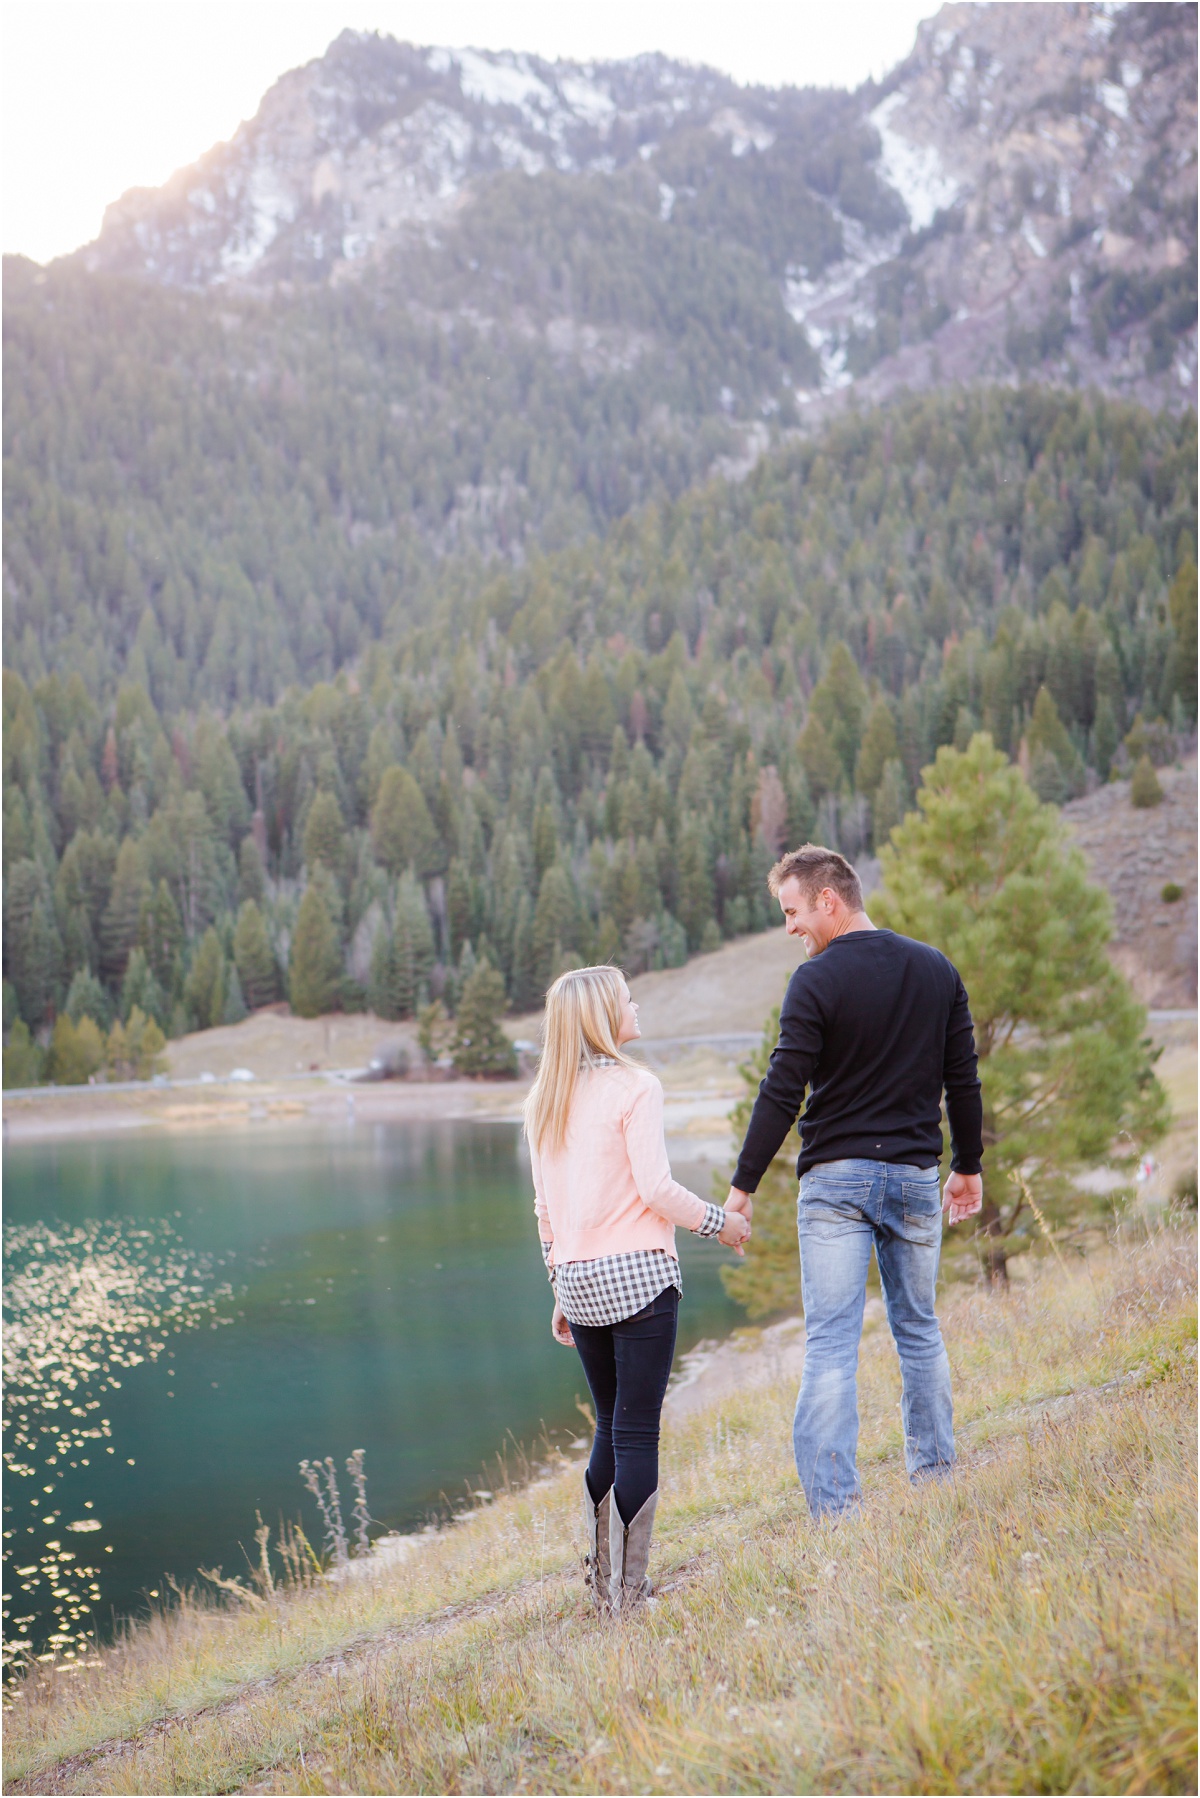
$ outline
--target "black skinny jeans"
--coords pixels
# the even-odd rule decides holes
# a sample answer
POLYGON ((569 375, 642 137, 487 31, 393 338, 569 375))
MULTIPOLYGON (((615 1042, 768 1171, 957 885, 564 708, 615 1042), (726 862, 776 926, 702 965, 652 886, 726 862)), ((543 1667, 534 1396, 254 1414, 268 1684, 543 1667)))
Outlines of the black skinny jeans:
POLYGON ((674 1354, 679 1296, 677 1289, 669 1285, 641 1310, 616 1324, 603 1326, 570 1324, 591 1393, 596 1414, 596 1432, 587 1472, 588 1485, 595 1503, 612 1487, 622 1521, 629 1524, 658 1485, 658 1456, 661 1410, 674 1354))

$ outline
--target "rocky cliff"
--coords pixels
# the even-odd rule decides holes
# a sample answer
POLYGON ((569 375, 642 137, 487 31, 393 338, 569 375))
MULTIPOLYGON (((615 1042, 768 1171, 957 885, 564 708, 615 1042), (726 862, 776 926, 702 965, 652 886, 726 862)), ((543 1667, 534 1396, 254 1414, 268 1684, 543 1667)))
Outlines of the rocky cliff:
POLYGON ((803 331, 809 346, 757 398, 758 413, 827 407, 852 386, 874 400, 902 385, 1023 376, 1096 385, 1160 405, 1196 399, 1196 10, 1193 5, 951 4, 920 28, 912 55, 883 83, 852 94, 740 88, 723 75, 656 56, 589 67, 519 55, 418 48, 375 35, 344 32, 323 57, 277 81, 252 121, 161 189, 131 191, 109 209, 100 237, 80 255, 85 266, 190 289, 275 289, 281 284, 337 282, 385 269, 395 298, 478 325, 520 318, 553 355, 596 364, 636 361, 642 340, 631 320, 602 316, 593 291, 562 279, 564 225, 547 199, 568 183, 617 222, 615 259, 626 282, 642 283, 685 242, 739 256, 803 331), (515 213, 540 225, 514 266, 511 242, 496 256, 481 223, 515 213))

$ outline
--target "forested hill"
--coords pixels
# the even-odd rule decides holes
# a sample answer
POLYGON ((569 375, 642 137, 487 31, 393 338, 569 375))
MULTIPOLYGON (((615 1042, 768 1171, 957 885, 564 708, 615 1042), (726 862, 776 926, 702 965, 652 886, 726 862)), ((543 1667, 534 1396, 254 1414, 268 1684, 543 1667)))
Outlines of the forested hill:
POLYGON ((276 699, 288 684, 326 678, 376 641, 431 616, 441 559, 462 553, 509 559, 582 542, 650 499, 674 499, 711 472, 733 473, 858 390, 870 398, 957 381, 1039 379, 1181 409, 1195 397, 1195 7, 951 6, 922 28, 912 56, 882 84, 853 93, 739 88, 725 77, 653 57, 587 69, 517 56, 423 50, 352 32, 270 90, 255 120, 161 190, 130 195, 113 207, 97 244, 46 271, 12 260, 5 267, 5 660, 28 680, 77 670, 94 697, 110 698, 127 673, 145 682, 161 709, 276 699))
POLYGON ((501 970, 511 1004, 525 1008, 570 959, 618 955, 632 972, 767 923, 762 873, 782 844, 813 833, 858 855, 883 836, 910 803, 920 767, 939 745, 988 727, 1047 798, 1063 798, 1131 752, 1165 756, 1196 722, 1195 419, 1031 388, 913 397, 766 457, 743 484, 721 482, 633 513, 597 544, 570 547, 508 571, 446 564, 423 627, 368 650, 354 670, 268 705, 176 713, 146 659, 149 686, 127 679, 114 701, 94 697, 79 674, 4 675, 5 1013, 39 1029, 64 1003, 73 1017, 152 1014, 173 1030, 219 1021, 290 991, 307 1009, 368 1002, 394 1016, 439 990, 452 1003, 472 965, 485 958, 501 970))

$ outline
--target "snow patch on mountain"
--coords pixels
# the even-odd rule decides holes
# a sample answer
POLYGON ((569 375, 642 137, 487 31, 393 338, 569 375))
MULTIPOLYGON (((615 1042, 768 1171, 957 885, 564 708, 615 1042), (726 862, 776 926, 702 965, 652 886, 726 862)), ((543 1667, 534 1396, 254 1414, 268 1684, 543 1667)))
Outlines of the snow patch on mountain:
POLYGON ((914 230, 926 229, 939 211, 951 207, 961 191, 959 184, 944 168, 937 149, 931 144, 917 144, 899 132, 892 122, 896 113, 905 107, 908 97, 903 90, 897 90, 872 110, 867 117, 881 141, 880 172, 901 198, 914 230))

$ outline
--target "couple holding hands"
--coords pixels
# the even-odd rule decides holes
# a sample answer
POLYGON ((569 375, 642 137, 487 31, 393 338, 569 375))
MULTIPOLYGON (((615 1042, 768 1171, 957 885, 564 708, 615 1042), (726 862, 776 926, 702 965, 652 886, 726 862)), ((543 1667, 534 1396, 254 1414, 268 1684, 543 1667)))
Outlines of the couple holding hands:
POLYGON ((639 1033, 636 1008, 621 971, 609 966, 572 970, 555 981, 547 994, 542 1058, 524 1109, 542 1251, 554 1290, 553 1335, 580 1355, 596 1414, 595 1436, 584 1480, 588 1581, 597 1608, 620 1614, 644 1600, 657 1499, 660 1416, 673 1356, 682 1285, 673 1236, 676 1224, 741 1250, 752 1230, 753 1192, 802 1109, 798 1230, 807 1346, 792 1435, 799 1478, 813 1515, 837 1515, 858 1507, 856 1370, 871 1249, 875 1249, 889 1324, 901 1362, 906 1465, 913 1481, 949 1475, 955 1461, 949 1367, 934 1307, 943 1204, 951 1225, 981 1209, 982 1107, 971 1016, 959 973, 939 951, 871 924, 855 869, 836 851, 808 845, 781 858, 767 878, 790 935, 802 938, 807 954, 786 989, 778 1041, 759 1091, 725 1206, 707 1203, 673 1180, 665 1149, 662 1088, 653 1073, 624 1052, 639 1033), (943 1092, 951 1138, 951 1173, 940 1190, 943 1092))

